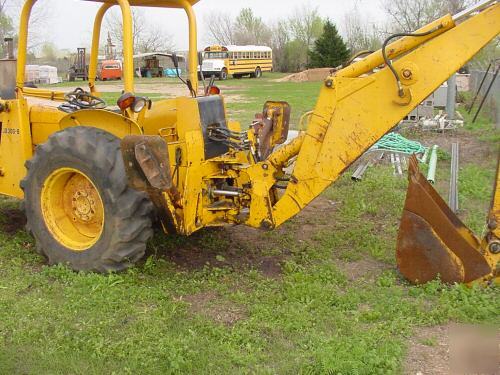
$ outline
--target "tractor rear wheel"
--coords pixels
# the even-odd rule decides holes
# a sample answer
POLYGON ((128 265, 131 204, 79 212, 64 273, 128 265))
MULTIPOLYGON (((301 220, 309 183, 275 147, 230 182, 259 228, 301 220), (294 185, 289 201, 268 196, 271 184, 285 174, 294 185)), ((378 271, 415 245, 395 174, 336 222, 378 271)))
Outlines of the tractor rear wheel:
POLYGON ((72 127, 54 134, 43 144, 37 147, 34 157, 26 163, 27 175, 20 185, 26 195, 24 205, 27 218, 27 229, 35 238, 38 251, 48 259, 49 264, 66 264, 75 270, 106 272, 122 270, 132 265, 145 254, 147 240, 152 236, 151 220, 153 205, 145 194, 129 188, 122 158, 119 139, 107 132, 92 127, 72 127))

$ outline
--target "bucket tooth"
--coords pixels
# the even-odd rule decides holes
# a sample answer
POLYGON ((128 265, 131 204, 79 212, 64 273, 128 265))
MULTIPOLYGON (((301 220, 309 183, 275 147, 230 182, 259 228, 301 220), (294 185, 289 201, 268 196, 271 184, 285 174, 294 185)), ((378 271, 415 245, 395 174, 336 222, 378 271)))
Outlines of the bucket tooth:
POLYGON ((450 209, 436 191, 419 171, 417 159, 413 156, 410 161, 409 172, 409 184, 398 236, 396 257, 399 270, 410 281, 416 283, 424 283, 439 277, 443 281, 448 283, 459 282, 469 283, 491 273, 491 268, 482 253, 480 242, 450 209))

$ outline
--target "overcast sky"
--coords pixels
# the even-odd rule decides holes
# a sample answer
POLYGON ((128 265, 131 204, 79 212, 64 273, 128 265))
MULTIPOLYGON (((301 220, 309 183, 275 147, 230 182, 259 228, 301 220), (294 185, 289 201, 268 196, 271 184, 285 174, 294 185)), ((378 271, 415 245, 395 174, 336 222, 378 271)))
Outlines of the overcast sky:
MULTIPOLYGON (((86 46, 90 45, 93 18, 99 6, 99 3, 77 0, 38 0, 36 7, 44 7, 48 6, 52 15, 47 30, 46 40, 52 42, 60 49, 74 49, 80 46, 86 46)), ((293 13, 294 9, 306 4, 308 0, 202 0, 194 7, 197 15, 199 27, 199 40, 200 48, 206 44, 207 40, 202 33, 205 29, 204 25, 207 20, 207 15, 214 10, 219 10, 237 15, 240 9, 244 7, 251 7, 258 16, 262 17, 266 23, 271 24, 274 18, 285 17, 293 13)), ((322 17, 328 17, 336 22, 340 29, 344 14, 356 6, 362 11, 367 20, 374 22, 382 19, 383 16, 380 5, 381 0, 309 0, 309 4, 318 8, 322 17)), ((183 10, 145 8, 146 19, 157 25, 167 34, 171 35, 177 49, 182 50, 187 49, 187 19, 183 10)))

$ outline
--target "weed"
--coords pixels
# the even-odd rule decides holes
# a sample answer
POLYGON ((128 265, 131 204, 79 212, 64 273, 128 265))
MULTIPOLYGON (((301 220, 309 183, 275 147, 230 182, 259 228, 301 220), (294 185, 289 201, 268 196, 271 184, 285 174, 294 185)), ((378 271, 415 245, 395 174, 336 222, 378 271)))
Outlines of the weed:
MULTIPOLYGON (((406 178, 395 178, 390 167, 378 166, 369 169, 361 183, 355 183, 345 175, 324 193, 324 198, 335 203, 335 208, 311 219, 299 215, 278 232, 254 234, 265 246, 257 250, 251 236, 239 241, 227 230, 204 230, 189 238, 157 233, 148 245, 148 257, 139 265, 121 274, 76 273, 63 266, 47 266, 34 250, 33 240, 22 230, 0 234, 0 373, 77 374, 273 373, 400 374, 410 337, 418 327, 460 322, 498 325, 499 287, 468 287, 461 285, 446 286, 438 280, 419 286, 410 286, 396 271, 394 258, 395 244, 407 183, 406 178), (189 249, 212 254, 216 263, 193 267, 174 264, 168 256, 181 248, 189 259, 189 249), (269 255, 280 256, 281 277, 266 278, 256 265, 269 255), (226 266, 234 249, 249 256, 250 265, 238 267, 226 266), (232 325, 223 324, 224 316, 235 311, 245 311, 232 325), (313 229, 308 237, 301 230, 305 220, 313 229)), ((244 79, 224 82, 225 87, 246 99, 228 104, 228 109, 246 124, 268 98, 289 100, 294 108, 295 124, 299 114, 313 106, 319 83, 298 84, 269 82, 279 76, 270 74, 261 80, 244 79)), ((489 201, 495 164, 482 162, 461 165, 460 178, 460 217, 476 231, 481 231, 489 201)), ((494 137, 491 125, 485 122, 462 130, 472 136, 494 137)), ((0 209, 18 209, 18 201, 1 198, 0 209)), ((449 165, 444 153, 440 155, 440 166, 449 165)), ((423 345, 437 345, 433 338, 424 341, 423 345)), ((447 174, 437 175, 444 180, 447 174)))

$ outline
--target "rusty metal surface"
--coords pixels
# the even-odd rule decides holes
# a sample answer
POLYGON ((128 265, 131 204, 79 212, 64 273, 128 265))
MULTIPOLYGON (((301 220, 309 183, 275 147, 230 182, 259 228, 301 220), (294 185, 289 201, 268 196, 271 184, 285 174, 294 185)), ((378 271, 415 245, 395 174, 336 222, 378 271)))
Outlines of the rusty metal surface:
POLYGON ((288 136, 291 107, 287 102, 269 101, 265 103, 262 114, 257 114, 253 124, 255 133, 258 140, 259 147, 258 152, 261 160, 265 160, 272 152, 275 145, 284 143, 288 136))
POLYGON ((419 216, 405 210, 402 217, 400 227, 400 237, 398 238, 397 253, 397 262, 400 272, 410 281, 414 283, 424 283, 434 279, 439 274, 442 281, 447 282, 463 282, 465 273, 463 265, 459 258, 451 252, 432 229, 428 223, 419 216))
POLYGON ((147 136, 131 135, 123 138, 121 142, 121 147, 127 175, 129 180, 129 184, 132 188, 143 191, 148 191, 151 187, 162 191, 166 191, 172 188, 173 184, 170 171, 170 164, 168 151, 166 142, 159 136, 147 136))
POLYGON ((397 242, 397 261, 398 267, 402 274, 412 282, 423 283, 439 277, 446 282, 470 282, 489 274, 491 270, 489 264, 481 253, 480 241, 473 234, 450 209, 439 195, 419 171, 417 159, 413 156, 410 160, 409 171, 409 184, 397 242))
POLYGON ((165 141, 159 136, 147 136, 131 135, 123 138, 121 142, 121 149, 130 188, 146 192, 149 196, 156 209, 156 212, 165 230, 169 233, 176 233, 182 224, 182 217, 176 213, 176 208, 181 208, 181 198, 177 189, 172 180, 168 149, 165 141))

